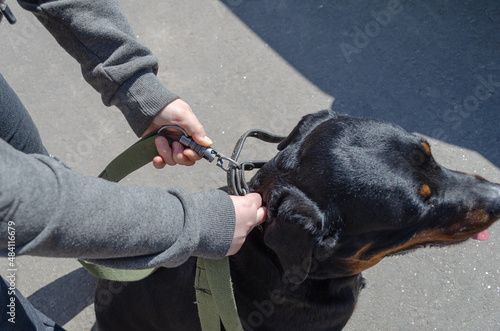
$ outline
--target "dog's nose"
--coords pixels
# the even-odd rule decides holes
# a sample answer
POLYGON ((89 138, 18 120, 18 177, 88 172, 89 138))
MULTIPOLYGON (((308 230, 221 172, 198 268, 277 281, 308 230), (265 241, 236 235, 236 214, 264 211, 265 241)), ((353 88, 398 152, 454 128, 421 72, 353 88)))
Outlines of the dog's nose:
POLYGON ((488 209, 489 214, 493 216, 493 217, 500 218, 500 186, 496 184, 493 188, 491 198, 488 209))
POLYGON ((495 217, 500 218, 500 198, 498 199, 492 203, 489 212, 490 214, 495 217))

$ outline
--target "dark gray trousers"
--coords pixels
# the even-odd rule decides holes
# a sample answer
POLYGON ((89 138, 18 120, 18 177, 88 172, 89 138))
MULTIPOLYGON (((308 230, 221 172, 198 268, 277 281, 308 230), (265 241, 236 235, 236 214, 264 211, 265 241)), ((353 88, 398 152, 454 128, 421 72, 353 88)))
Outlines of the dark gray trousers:
POLYGON ((17 149, 28 154, 36 153, 49 155, 43 145, 38 131, 30 115, 16 94, 8 84, 0 73, 0 138, 4 140, 17 149))
MULTIPOLYGON (((1 74, 0 75, 0 138, 6 141, 15 148, 28 154, 38 153, 48 155, 47 151, 43 145, 38 131, 30 115, 20 100, 1 74)), ((32 306, 30 302, 9 282, 0 277, 0 330, 4 331, 11 330, 35 331, 64 330, 32 306)), ((0 240, 7 240, 7 236, 5 233, 5 238, 0 238, 0 240)))

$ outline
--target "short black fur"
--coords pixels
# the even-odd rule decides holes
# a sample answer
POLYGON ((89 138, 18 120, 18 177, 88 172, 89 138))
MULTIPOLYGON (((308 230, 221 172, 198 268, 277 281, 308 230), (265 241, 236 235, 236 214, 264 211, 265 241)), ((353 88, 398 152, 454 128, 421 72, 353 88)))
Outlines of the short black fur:
MULTIPOLYGON (((305 117, 280 145, 277 156, 265 165, 250 182, 250 187, 261 194, 269 212, 265 224, 251 232, 241 250, 230 258, 231 272, 239 314, 245 330, 341 330, 350 318, 364 283, 361 272, 379 262, 383 257, 430 245, 446 245, 464 241, 487 228, 500 217, 500 185, 490 183, 481 178, 451 171, 438 165, 432 157, 428 143, 396 126, 379 120, 355 118, 326 110, 305 117)), ((95 306, 100 330, 200 330, 194 291, 195 257, 176 269, 162 268, 143 281, 130 283, 99 282, 95 306), (104 302, 98 296, 115 287, 112 297, 104 302)))

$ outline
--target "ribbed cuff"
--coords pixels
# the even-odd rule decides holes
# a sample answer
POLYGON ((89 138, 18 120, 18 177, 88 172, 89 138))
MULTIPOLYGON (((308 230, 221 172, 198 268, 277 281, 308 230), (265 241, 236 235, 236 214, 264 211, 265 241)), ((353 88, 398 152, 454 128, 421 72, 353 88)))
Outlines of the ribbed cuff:
POLYGON ((116 105, 122 112, 136 135, 140 137, 149 126, 158 112, 171 102, 179 98, 177 95, 167 90, 157 78, 152 71, 144 71, 136 74, 125 82, 117 91, 111 100, 111 105, 116 105))
POLYGON ((193 255, 199 257, 211 259, 220 259, 224 257, 229 250, 231 244, 233 239, 235 228, 235 212, 233 203, 228 194, 220 190, 215 190, 194 194, 192 197, 196 205, 199 212, 198 216, 200 220, 198 224, 200 237, 198 246, 193 255))

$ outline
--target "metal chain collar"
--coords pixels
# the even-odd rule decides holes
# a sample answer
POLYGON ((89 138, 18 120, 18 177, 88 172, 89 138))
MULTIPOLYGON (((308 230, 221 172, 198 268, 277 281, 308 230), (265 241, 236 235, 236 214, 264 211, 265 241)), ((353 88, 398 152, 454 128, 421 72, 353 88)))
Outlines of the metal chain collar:
POLYGON ((231 194, 241 196, 251 193, 245 178, 245 171, 249 171, 263 167, 268 161, 255 160, 253 161, 247 161, 238 163, 238 159, 243 149, 244 144, 247 138, 252 137, 268 143, 279 143, 285 139, 285 137, 269 133, 262 130, 254 129, 248 131, 243 135, 240 138, 236 144, 232 154, 231 159, 241 166, 238 167, 233 165, 229 170, 227 176, 227 183, 231 194))

